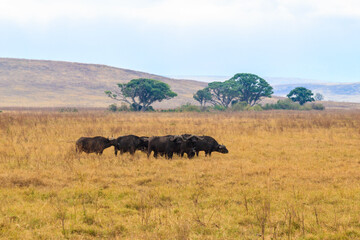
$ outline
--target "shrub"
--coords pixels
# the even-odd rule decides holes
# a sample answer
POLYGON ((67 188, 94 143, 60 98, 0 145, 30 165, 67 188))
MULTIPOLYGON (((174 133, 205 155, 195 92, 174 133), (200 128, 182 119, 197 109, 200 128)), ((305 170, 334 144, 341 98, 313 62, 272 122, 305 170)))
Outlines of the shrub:
POLYGON ((295 110, 299 110, 300 108, 300 104, 296 102, 294 102, 290 99, 287 99, 283 100, 278 100, 278 101, 276 105, 278 106, 278 109, 284 109, 295 110))
POLYGON ((184 105, 181 105, 180 107, 172 109, 163 109, 159 111, 161 112, 200 112, 205 108, 198 107, 200 106, 193 105, 189 103, 188 103, 184 105))
POLYGON ((255 105, 253 106, 247 107, 246 110, 251 111, 261 111, 264 109, 259 105, 255 105))
POLYGON ((161 109, 160 112, 177 112, 177 109, 161 109))
POLYGON ((287 99, 283 99, 285 100, 278 100, 277 103, 273 104, 267 104, 262 108, 265 110, 279 109, 290 110, 299 110, 300 108, 300 104, 292 101, 293 100, 287 99))
POLYGON ((189 103, 188 103, 184 105, 183 105, 179 108, 179 112, 200 112, 201 110, 199 106, 193 105, 189 103))
POLYGON ((58 111, 61 112, 78 112, 78 109, 76 108, 62 108, 58 111))
POLYGON ((234 103, 229 110, 232 111, 262 111, 263 109, 260 105, 256 105, 252 106, 249 105, 245 102, 236 102, 238 103, 234 103))
POLYGON ((238 103, 234 103, 231 107, 231 110, 234 111, 243 111, 247 109, 248 105, 246 102, 236 102, 238 103))
POLYGON ((267 104, 261 108, 265 109, 264 110, 280 109, 287 110, 323 110, 326 108, 321 104, 317 103, 300 105, 300 104, 289 99, 285 99, 283 100, 278 100, 277 103, 273 104, 267 104))
POLYGON ((301 105, 299 109, 300 110, 312 110, 312 108, 311 104, 303 104, 305 105, 301 105))
POLYGON ((134 109, 127 107, 129 106, 125 104, 121 104, 121 106, 117 108, 117 111, 131 111, 134 109))
POLYGON ((108 111, 115 112, 117 111, 117 105, 115 104, 111 104, 110 106, 109 104, 108 111))
POLYGON ((213 110, 218 111, 224 111, 227 109, 223 106, 219 105, 214 105, 212 108, 213 110))
POLYGON ((117 106, 116 104, 111 104, 110 106, 109 104, 108 111, 115 112, 120 111, 120 112, 124 111, 128 112, 126 111, 134 111, 132 107, 129 107, 129 106, 125 104, 121 104, 121 106, 117 106))
POLYGON ((325 108, 325 106, 319 103, 314 103, 311 105, 312 109, 317 110, 324 110, 325 108))

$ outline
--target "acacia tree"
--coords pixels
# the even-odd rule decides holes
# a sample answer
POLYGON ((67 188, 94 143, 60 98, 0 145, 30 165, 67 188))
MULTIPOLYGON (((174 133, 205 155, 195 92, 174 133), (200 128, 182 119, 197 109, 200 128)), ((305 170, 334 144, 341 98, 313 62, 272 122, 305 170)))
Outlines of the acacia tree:
POLYGON ((211 95, 212 100, 211 101, 212 104, 217 104, 227 108, 230 104, 236 102, 241 101, 252 106, 256 104, 263 97, 270 97, 273 93, 273 88, 263 79, 258 76, 253 74, 243 73, 238 73, 228 80, 224 82, 213 82, 209 83, 207 88, 203 89, 209 91, 211 95))
POLYGON ((144 111, 148 110, 152 103, 156 102, 156 101, 160 102, 163 100, 168 100, 178 95, 170 89, 169 85, 160 81, 151 79, 139 78, 141 79, 134 79, 127 83, 123 84, 117 84, 119 90, 109 91, 105 91, 105 94, 112 99, 130 104, 136 111, 144 111))
POLYGON ((237 88, 239 92, 239 101, 245 102, 250 105, 252 106, 256 104, 261 98, 262 97, 270 97, 273 93, 273 89, 267 82, 267 81, 260 77, 254 74, 244 73, 240 73, 236 74, 230 79, 227 81, 234 81, 237 88))
POLYGON ((193 98, 200 103, 201 106, 205 106, 206 102, 210 102, 212 99, 212 97, 210 92, 208 88, 204 88, 206 89, 198 90, 193 96, 193 98))
POLYGON ((215 106, 217 104, 227 108, 231 102, 239 97, 239 92, 236 85, 234 81, 228 81, 230 80, 223 82, 213 82, 209 83, 207 88, 210 93, 211 93, 212 98, 212 102, 215 106))
POLYGON ((316 93, 314 98, 316 102, 317 101, 321 101, 324 100, 324 96, 322 94, 318 93, 316 93))
POLYGON ((300 105, 302 105, 306 103, 307 102, 311 102, 316 100, 312 97, 313 95, 312 91, 304 87, 298 87, 290 91, 290 93, 286 96, 290 99, 295 102, 299 102, 300 105))

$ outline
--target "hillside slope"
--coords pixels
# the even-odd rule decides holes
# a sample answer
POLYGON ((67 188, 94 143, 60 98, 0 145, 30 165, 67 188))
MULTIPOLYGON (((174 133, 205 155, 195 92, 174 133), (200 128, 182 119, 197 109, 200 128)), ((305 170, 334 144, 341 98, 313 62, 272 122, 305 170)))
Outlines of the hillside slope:
POLYGON ((65 106, 82 107, 105 107, 114 102, 114 101, 105 96, 104 91, 114 89, 117 83, 124 83, 136 78, 148 78, 160 80, 170 85, 172 90, 178 94, 178 97, 168 101, 164 101, 154 106, 164 108, 178 106, 187 102, 193 102, 192 96, 197 90, 206 87, 207 83, 195 81, 173 79, 147 73, 95 64, 86 64, 69 62, 38 60, 0 58, 0 107, 61 107, 65 106))
MULTIPOLYGON (((207 86, 207 82, 179 79, 175 79, 137 71, 96 64, 88 64, 58 61, 17 59, 9 58, 0 58, 0 108, 13 107, 38 108, 49 107, 99 107, 103 108, 116 101, 108 98, 104 93, 105 90, 111 90, 115 89, 117 83, 124 83, 136 78, 148 78, 160 80, 170 85, 172 90, 179 95, 174 99, 155 104, 154 108, 173 108, 179 106, 188 102, 195 103, 192 97, 196 91, 207 86)), ((276 102, 279 98, 278 96, 284 96, 293 88, 299 85, 307 87, 311 89, 315 92, 319 92, 325 94, 325 99, 332 100, 360 102, 360 84, 352 84, 329 85, 319 84, 298 84, 276 85, 274 87, 275 96, 270 99, 265 99, 262 103, 271 102, 276 102), (333 99, 334 94, 341 98, 333 99), (323 90, 325 85, 326 91, 323 90)), ((360 109, 360 104, 356 103, 338 102, 323 102, 327 109, 360 109)))

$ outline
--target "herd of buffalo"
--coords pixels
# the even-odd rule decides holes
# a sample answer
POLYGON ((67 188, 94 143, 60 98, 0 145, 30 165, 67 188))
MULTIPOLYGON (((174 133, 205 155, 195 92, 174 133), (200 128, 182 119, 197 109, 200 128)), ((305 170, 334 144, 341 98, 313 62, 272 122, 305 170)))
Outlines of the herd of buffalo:
POLYGON ((145 152, 146 151, 148 158, 153 151, 155 159, 159 154, 165 158, 172 159, 174 153, 182 157, 183 157, 186 152, 188 159, 199 155, 199 151, 204 151, 206 156, 211 156, 212 152, 228 153, 227 149, 224 145, 220 145, 215 139, 209 136, 198 136, 190 134, 185 134, 181 135, 174 135, 146 137, 144 136, 140 137, 133 135, 120 136, 116 139, 111 139, 99 136, 95 137, 82 137, 76 141, 76 152, 95 153, 101 155, 106 148, 114 146, 115 156, 116 156, 119 150, 121 154, 128 152, 132 155, 138 150, 145 152))

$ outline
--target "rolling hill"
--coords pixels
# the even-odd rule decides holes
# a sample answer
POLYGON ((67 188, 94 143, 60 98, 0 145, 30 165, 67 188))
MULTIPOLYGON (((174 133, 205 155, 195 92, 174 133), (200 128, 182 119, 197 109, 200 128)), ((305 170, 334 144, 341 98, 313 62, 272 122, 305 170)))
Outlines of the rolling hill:
MULTIPOLYGON (((172 90, 179 95, 174 99, 155 104, 154 108, 173 108, 179 106, 188 102, 195 103, 192 97, 196 91, 207 86, 207 82, 181 79, 177 79, 131 70, 96 64, 87 64, 71 62, 6 58, 0 58, 0 108, 11 107, 40 108, 69 107, 103 108, 116 101, 107 97, 104 93, 105 90, 111 90, 115 89, 117 83, 124 83, 136 78, 148 78, 160 80, 170 85, 172 90)), ((337 101, 347 101, 360 102, 360 83, 348 84, 317 84, 302 83, 298 84, 292 84, 274 85, 274 89, 275 95, 281 97, 274 97, 270 99, 266 99, 262 102, 274 102, 286 94, 292 89, 297 86, 304 86, 316 92, 324 94, 326 100, 337 101)), ((356 103, 338 102, 322 102, 328 108, 355 109, 360 109, 360 104, 356 103)), ((220 76, 217 78, 206 75, 207 79, 220 80, 220 76)))
POLYGON ((192 96, 194 92, 207 86, 207 83, 197 81, 174 79, 152 74, 142 72, 96 64, 86 64, 70 62, 39 60, 16 59, 8 58, 0 58, 0 97, 1 95, 0 107, 102 107, 106 107, 115 101, 108 98, 104 93, 105 90, 111 90, 115 88, 117 83, 124 83, 136 78, 148 78, 160 80, 170 85, 172 90, 179 94, 176 98, 156 104, 155 107, 164 108, 177 106, 189 102, 193 102, 192 96))

